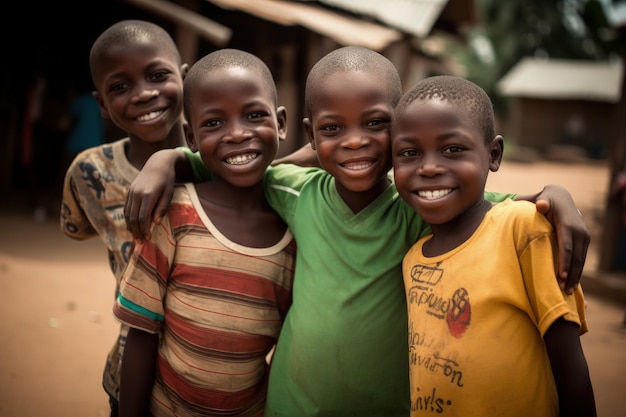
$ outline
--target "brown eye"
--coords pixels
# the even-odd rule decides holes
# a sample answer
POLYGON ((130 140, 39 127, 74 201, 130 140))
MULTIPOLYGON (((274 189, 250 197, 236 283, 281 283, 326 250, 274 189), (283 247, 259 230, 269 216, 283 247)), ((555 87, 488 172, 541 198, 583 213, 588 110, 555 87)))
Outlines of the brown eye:
POLYGON ((444 149, 443 153, 455 153, 462 152, 463 150, 463 148, 459 146, 449 146, 444 149))
POLYGON ((209 120, 204 123, 203 126, 210 127, 217 127, 222 125, 222 123, 220 120, 216 119, 211 119, 213 120, 209 120))
POLYGON ((150 79, 157 82, 166 80, 169 74, 169 72, 165 71, 157 71, 151 75, 150 79))
POLYGON ((325 131, 332 132, 340 130, 338 125, 324 125, 326 126, 322 126, 320 130, 325 131))
POLYGON ((246 117, 246 119, 255 119, 262 118, 267 116, 267 113, 260 111, 250 112, 246 117))
POLYGON ((419 155, 419 152, 416 150, 412 149, 410 150, 406 150, 401 152, 400 155, 404 157, 414 157, 419 155))

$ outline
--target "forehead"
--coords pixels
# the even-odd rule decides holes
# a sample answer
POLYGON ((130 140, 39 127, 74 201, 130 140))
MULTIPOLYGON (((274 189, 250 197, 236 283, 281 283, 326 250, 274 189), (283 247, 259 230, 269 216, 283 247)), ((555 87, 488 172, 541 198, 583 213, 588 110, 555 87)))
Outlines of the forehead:
POLYGON ((404 105, 398 106, 396 110, 396 116, 398 120, 403 119, 409 119, 425 115, 446 117, 447 116, 455 116, 460 119, 464 119, 464 122, 471 122, 472 118, 470 113, 467 108, 462 102, 443 99, 436 97, 432 98, 422 99, 416 99, 409 103, 404 105))
POLYGON ((390 88, 381 78, 368 71, 355 70, 353 71, 346 71, 336 72, 322 78, 323 77, 316 78, 310 91, 311 96, 310 98, 313 110, 317 110, 316 107, 322 107, 334 101, 356 101, 369 104, 378 103, 391 106, 392 102, 390 94, 390 88))
POLYGON ((169 67, 178 68, 179 64, 175 53, 171 48, 148 37, 141 37, 131 42, 117 43, 111 45, 100 53, 95 59, 95 64, 92 71, 96 82, 101 79, 132 72, 141 71, 150 66, 165 65, 169 67))
POLYGON ((246 92, 250 94, 260 95, 272 99, 272 92, 260 72, 247 68, 239 66, 230 66, 228 67, 213 69, 197 75, 193 80, 192 84, 188 86, 190 95, 200 88, 209 89, 217 93, 237 90, 240 92, 246 92))
POLYGON ((445 128, 461 127, 468 128, 478 128, 478 122, 460 102, 453 102, 436 98, 431 98, 427 99, 417 99, 406 105, 399 106, 396 111, 394 124, 397 132, 426 127, 445 128))

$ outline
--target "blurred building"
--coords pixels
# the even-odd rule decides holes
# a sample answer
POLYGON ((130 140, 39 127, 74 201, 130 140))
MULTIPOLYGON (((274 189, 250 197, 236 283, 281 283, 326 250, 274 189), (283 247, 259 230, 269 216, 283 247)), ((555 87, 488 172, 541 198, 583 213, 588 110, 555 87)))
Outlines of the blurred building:
MULTIPOLYGON (((530 161, 534 157, 571 162, 588 161, 595 158, 607 161, 611 170, 609 189, 613 188, 616 176, 621 172, 626 172, 626 93, 624 60, 604 61, 582 61, 558 59, 540 59, 528 57, 523 59, 499 81, 498 88, 511 102, 507 133, 514 145, 514 158, 530 161)), ((599 270, 624 272, 624 260, 626 256, 626 200, 623 195, 609 195, 601 222, 599 270)), ((623 282, 626 276, 621 276, 623 282)))
POLYGON ((605 158, 613 138, 617 136, 616 125, 610 120, 616 106, 620 101, 624 76, 624 65, 622 61, 608 62, 581 61, 558 59, 542 59, 527 57, 522 60, 498 82, 498 87, 504 97, 508 97, 510 101, 507 136, 511 137, 515 146, 533 148, 544 157, 552 159, 579 157, 584 158, 605 158))

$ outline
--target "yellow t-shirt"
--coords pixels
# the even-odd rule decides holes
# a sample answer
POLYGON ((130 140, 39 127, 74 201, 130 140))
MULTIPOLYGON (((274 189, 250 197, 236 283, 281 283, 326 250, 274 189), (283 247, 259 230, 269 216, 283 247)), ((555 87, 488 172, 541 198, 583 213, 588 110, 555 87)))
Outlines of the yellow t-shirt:
POLYGON ((556 388, 542 337, 553 322, 560 317, 579 324, 581 334, 587 331, 582 290, 568 296, 560 290, 556 276, 556 242, 552 227, 530 202, 506 201, 492 207, 472 236, 460 246, 441 256, 427 258, 422 255, 422 245, 429 237, 422 238, 409 251, 402 262, 409 317, 409 357, 411 392, 411 416, 488 416, 558 416, 558 400, 556 388))

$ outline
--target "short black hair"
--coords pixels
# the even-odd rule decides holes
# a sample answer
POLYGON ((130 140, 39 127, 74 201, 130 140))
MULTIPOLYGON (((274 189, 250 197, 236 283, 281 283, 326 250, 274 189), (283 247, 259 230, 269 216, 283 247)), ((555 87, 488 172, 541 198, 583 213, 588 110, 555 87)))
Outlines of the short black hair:
POLYGON ((183 95, 185 116, 188 116, 191 97, 190 90, 195 82, 206 74, 217 69, 222 69, 232 67, 241 67, 258 73, 263 81, 268 92, 271 96, 275 106, 278 102, 276 85, 271 72, 266 64, 258 57, 248 52, 236 49, 230 49, 226 48, 215 51, 206 55, 195 63, 189 70, 184 79, 183 95))
POLYGON ((95 70, 101 55, 113 46, 133 44, 140 40, 148 39, 161 46, 167 54, 169 52, 179 65, 181 65, 181 59, 179 51, 174 41, 168 32, 160 26, 151 22, 140 20, 122 20, 108 27, 94 42, 91 48, 89 57, 90 69, 93 79, 95 70))
POLYGON ((439 100, 448 102, 455 105, 464 112, 470 116, 476 122, 478 127, 482 130, 486 143, 490 143, 495 137, 495 119, 493 105, 487 93, 478 85, 468 80, 461 77, 448 75, 439 75, 426 78, 420 81, 404 94, 400 100, 396 108, 396 113, 404 111, 406 107, 416 100, 439 100))
POLYGON ((353 46, 347 46, 332 51, 323 57, 313 66, 308 75, 305 88, 305 107, 308 117, 311 117, 312 109, 312 98, 318 88, 320 82, 323 82, 326 77, 338 72, 361 71, 376 75, 381 81, 386 83, 389 96, 392 106, 395 106, 402 94, 401 81, 397 70, 391 61, 381 54, 365 47, 353 46))

